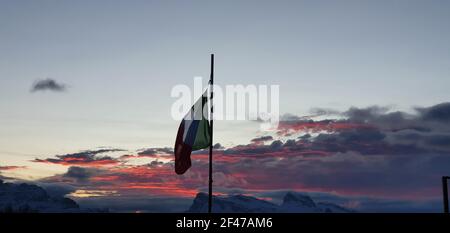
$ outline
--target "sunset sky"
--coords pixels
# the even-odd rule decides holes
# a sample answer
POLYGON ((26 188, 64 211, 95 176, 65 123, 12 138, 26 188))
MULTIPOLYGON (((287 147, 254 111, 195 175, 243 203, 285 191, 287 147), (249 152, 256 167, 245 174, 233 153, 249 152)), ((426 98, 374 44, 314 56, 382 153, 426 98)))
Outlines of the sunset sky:
POLYGON ((269 132, 261 131, 257 121, 216 121, 214 127, 214 142, 219 144, 216 149, 214 183, 217 194, 241 193, 277 201, 281 192, 291 190, 325 196, 355 209, 379 211, 440 211, 440 176, 450 174, 450 94, 450 1, 139 1, 14 1, 0 0, 0 178, 30 181, 65 192, 83 203, 100 198, 105 201, 120 200, 122 210, 135 210, 143 201, 164 199, 168 206, 160 205, 148 211, 181 211, 196 193, 207 189, 207 152, 200 151, 193 154, 193 167, 183 176, 176 175, 173 168, 173 147, 179 122, 170 116, 171 105, 176 100, 169 95, 172 87, 178 84, 193 85, 193 76, 209 77, 209 53, 216 55, 215 81, 217 85, 250 84, 280 85, 280 107, 281 121, 278 129, 269 132), (36 83, 46 79, 55 81, 60 89, 32 89, 36 83))

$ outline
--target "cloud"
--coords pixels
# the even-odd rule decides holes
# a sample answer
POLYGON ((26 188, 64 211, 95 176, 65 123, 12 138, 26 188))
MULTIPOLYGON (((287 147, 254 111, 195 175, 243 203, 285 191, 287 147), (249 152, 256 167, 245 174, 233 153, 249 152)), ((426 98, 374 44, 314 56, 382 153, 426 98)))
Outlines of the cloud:
POLYGON ((13 170, 22 169, 26 168, 26 166, 0 166, 0 171, 6 171, 13 170))
MULTIPOLYGON (((390 210, 405 209, 407 204, 416 203, 416 208, 426 208, 419 203, 428 203, 431 209, 435 207, 432 201, 441 196, 440 177, 450 171, 450 127, 446 121, 447 103, 418 109, 413 113, 401 112, 382 107, 352 108, 340 113, 338 119, 311 120, 291 115, 288 121, 282 121, 278 130, 273 135, 256 138, 248 143, 227 148, 217 147, 214 152, 214 189, 216 193, 223 194, 239 192, 258 195, 279 190, 331 193, 349 198, 349 205, 360 205, 366 210, 380 211, 376 207, 377 203, 386 207, 391 206, 390 210), (365 197, 364 201, 358 197, 365 197)), ((208 150, 195 151, 192 155, 193 167, 181 177, 174 174, 172 148, 149 148, 134 154, 124 155, 117 158, 99 156, 99 151, 90 151, 58 156, 56 158, 43 160, 48 163, 61 164, 71 166, 66 173, 47 178, 45 182, 62 183, 84 190, 95 190, 114 191, 123 196, 140 196, 184 198, 192 198, 197 192, 205 191, 208 183, 208 150), (149 159, 147 164, 135 165, 134 159, 149 159), (98 160, 111 161, 108 166, 97 166, 98 160)))
POLYGON ((72 166, 72 165, 88 167, 92 167, 111 166, 120 164, 121 162, 119 159, 108 156, 98 156, 98 154, 109 153, 107 152, 112 152, 125 151, 120 149, 101 149, 97 150, 89 150, 76 153, 61 155, 56 155, 55 158, 39 159, 35 158, 32 162, 44 163, 57 164, 67 166, 72 166))
POLYGON ((420 113, 421 114, 421 118, 426 121, 436 121, 446 123, 450 122, 450 103, 443 103, 427 108, 416 108, 420 113))
POLYGON ((163 155, 172 154, 174 153, 172 148, 169 148, 166 147, 162 148, 149 148, 142 150, 138 152, 138 155, 163 155))
POLYGON ((101 190, 107 193, 111 193, 123 195, 129 195, 161 197, 193 197, 198 192, 198 188, 203 183, 196 177, 188 177, 174 176, 174 169, 172 163, 165 163, 157 161, 150 162, 152 163, 141 165, 124 165, 108 168, 97 168, 70 167, 66 173, 45 178, 40 180, 42 183, 63 184, 72 186, 79 190, 84 190, 87 192, 91 190, 101 190))
POLYGON ((450 127, 447 123, 449 107, 446 103, 420 109, 414 114, 390 110, 384 107, 352 108, 340 114, 344 119, 328 119, 316 121, 290 115, 287 120, 281 122, 277 134, 282 138, 296 136, 298 140, 286 139, 281 142, 276 140, 270 145, 242 145, 226 149, 224 154, 241 158, 241 162, 218 165, 227 174, 237 176, 247 181, 248 185, 239 188, 260 190, 264 189, 268 190, 286 187, 310 190, 334 191, 350 195, 362 194, 383 197, 395 197, 409 199, 420 199, 440 196, 440 186, 436 184, 441 176, 450 170, 450 127))
POLYGON ((169 159, 169 160, 173 159, 173 150, 174 149, 165 147, 166 148, 150 148, 138 150, 139 151, 135 154, 126 154, 121 156, 120 159, 124 160, 128 160, 138 158, 144 158, 163 159, 169 159))
POLYGON ((309 133, 330 132, 328 133, 355 129, 360 128, 364 128, 369 129, 375 127, 365 123, 353 122, 346 120, 335 120, 331 119, 316 121, 310 119, 306 120, 300 119, 298 120, 294 120, 280 121, 278 126, 278 130, 277 134, 280 136, 290 136, 297 133, 302 132, 309 133))
POLYGON ((314 115, 312 115, 313 117, 322 116, 332 115, 336 115, 340 114, 340 112, 336 110, 328 108, 313 108, 309 111, 314 115))
POLYGON ((66 85, 58 82, 52 79, 48 78, 47 79, 39 80, 34 83, 31 89, 31 92, 43 91, 50 90, 48 91, 61 92, 66 91, 66 85))
POLYGON ((259 144, 269 141, 273 140, 273 137, 269 135, 267 136, 263 136, 256 138, 255 138, 250 141, 256 144, 259 144))
POLYGON ((69 167, 68 171, 63 175, 63 177, 72 178, 78 182, 84 182, 86 181, 95 174, 97 170, 95 169, 81 167, 77 167, 73 166, 74 167, 69 167))
POLYGON ((28 167, 26 166, 0 166, 0 180, 16 181, 21 179, 7 176, 5 176, 6 171, 7 172, 13 171, 21 169, 25 169, 28 167))

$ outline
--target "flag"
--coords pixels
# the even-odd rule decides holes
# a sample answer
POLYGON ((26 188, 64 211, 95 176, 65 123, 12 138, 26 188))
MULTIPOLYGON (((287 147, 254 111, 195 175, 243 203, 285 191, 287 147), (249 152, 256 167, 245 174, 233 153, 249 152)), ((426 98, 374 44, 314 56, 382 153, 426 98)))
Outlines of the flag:
POLYGON ((183 119, 179 127, 176 139, 174 152, 175 156, 175 172, 180 175, 185 173, 191 166, 191 160, 190 156, 192 151, 199 150, 210 146, 210 127, 209 122, 206 116, 202 113, 207 112, 207 91, 205 91, 202 96, 198 99, 183 119))

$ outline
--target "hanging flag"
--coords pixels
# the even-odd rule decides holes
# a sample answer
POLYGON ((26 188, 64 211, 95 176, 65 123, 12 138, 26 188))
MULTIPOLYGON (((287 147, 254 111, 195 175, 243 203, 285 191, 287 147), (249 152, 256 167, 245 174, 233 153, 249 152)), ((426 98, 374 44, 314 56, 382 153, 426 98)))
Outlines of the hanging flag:
POLYGON ((207 117, 207 89, 193 106, 183 119, 179 127, 176 139, 174 152, 175 154, 175 172, 180 175, 185 173, 191 166, 191 160, 190 156, 192 151, 199 150, 210 146, 210 126, 207 117))

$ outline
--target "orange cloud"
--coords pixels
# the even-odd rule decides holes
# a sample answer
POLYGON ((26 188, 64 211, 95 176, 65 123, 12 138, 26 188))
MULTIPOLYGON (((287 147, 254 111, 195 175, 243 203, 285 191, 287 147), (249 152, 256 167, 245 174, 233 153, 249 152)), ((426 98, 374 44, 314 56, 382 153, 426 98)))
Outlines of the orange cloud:
POLYGON ((24 169, 28 167, 25 166, 0 166, 0 171, 14 170, 19 169, 24 169))

